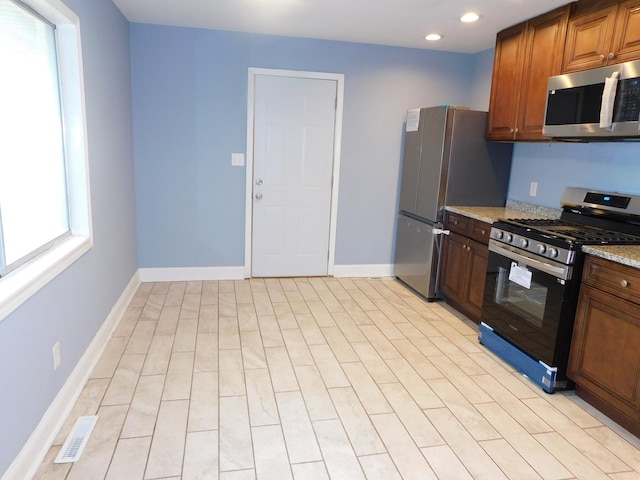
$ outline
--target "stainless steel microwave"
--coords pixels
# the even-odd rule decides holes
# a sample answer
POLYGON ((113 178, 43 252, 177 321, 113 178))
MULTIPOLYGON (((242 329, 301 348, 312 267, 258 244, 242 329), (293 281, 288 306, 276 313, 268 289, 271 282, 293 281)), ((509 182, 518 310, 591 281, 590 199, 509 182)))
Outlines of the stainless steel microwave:
POLYGON ((640 61, 633 61, 589 70, 549 77, 543 135, 563 139, 572 139, 588 141, 629 139, 640 140, 640 61))

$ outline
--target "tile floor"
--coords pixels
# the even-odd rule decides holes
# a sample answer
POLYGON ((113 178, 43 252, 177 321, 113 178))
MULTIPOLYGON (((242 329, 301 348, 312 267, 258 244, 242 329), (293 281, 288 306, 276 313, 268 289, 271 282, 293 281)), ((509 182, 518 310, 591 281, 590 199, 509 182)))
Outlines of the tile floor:
POLYGON ((394 280, 311 278, 159 283, 142 283, 73 410, 36 475, 37 480, 244 479, 276 480, 513 479, 640 479, 640 454, 637 438, 628 435, 569 393, 547 395, 480 346, 474 326, 441 303, 425 303, 394 280), (52 463, 77 416, 99 414, 99 421, 79 462, 59 465, 52 463))

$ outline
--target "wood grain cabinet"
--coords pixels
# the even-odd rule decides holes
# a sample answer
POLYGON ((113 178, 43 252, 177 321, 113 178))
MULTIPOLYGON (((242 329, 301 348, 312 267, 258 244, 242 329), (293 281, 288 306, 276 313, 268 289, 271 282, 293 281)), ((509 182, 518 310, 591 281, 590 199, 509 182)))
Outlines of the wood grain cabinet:
POLYGON ((444 242, 443 261, 440 282, 441 291, 445 294, 448 303, 477 323, 480 323, 488 256, 488 243, 491 225, 468 217, 447 212, 445 225, 451 232, 444 242))
POLYGON ((487 130, 487 139, 497 141, 539 141, 548 139, 542 135, 542 129, 546 102, 548 77, 561 72, 565 38, 571 5, 566 5, 523 23, 516 25, 497 34, 487 130))
POLYGON ((566 42, 562 69, 562 73, 584 70, 627 61, 640 59, 640 0, 627 0, 623 1, 596 2, 592 5, 585 3, 586 7, 581 7, 582 3, 578 3, 575 12, 568 21, 566 42))
POLYGON ((588 255, 586 260, 569 361, 568 376, 576 382, 577 394, 636 435, 640 435, 640 270, 588 255))

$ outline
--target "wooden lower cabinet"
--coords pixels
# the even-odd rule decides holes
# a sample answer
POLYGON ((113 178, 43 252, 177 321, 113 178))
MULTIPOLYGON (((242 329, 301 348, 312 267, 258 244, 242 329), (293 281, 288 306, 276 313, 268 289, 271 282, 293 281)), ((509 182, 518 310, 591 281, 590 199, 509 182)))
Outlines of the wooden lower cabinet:
POLYGON ((588 257, 585 266, 584 275, 574 329, 568 372, 568 376, 576 382, 576 391, 578 395, 636 435, 640 435, 640 298, 628 294, 640 285, 640 271, 598 258, 588 257))
MULTIPOLYGON (((470 237, 452 231, 445 241, 444 246, 440 287, 446 297, 446 301, 478 324, 481 316, 488 256, 488 248, 486 243, 482 243, 470 237)), ((481 222, 477 222, 469 228, 470 235, 476 233, 487 237, 491 226, 481 222)), ((451 221, 448 224, 451 229, 451 221)))

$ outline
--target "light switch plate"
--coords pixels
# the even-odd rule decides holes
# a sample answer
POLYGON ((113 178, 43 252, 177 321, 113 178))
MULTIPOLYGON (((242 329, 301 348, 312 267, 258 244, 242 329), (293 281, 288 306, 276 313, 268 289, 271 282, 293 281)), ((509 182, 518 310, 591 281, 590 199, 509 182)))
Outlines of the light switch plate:
POLYGON ((244 166, 245 158, 243 153, 232 153, 231 162, 232 160, 232 166, 244 166))
POLYGON ((530 191, 529 195, 534 198, 537 194, 537 189, 538 185, 537 182, 531 182, 530 187, 530 191))

